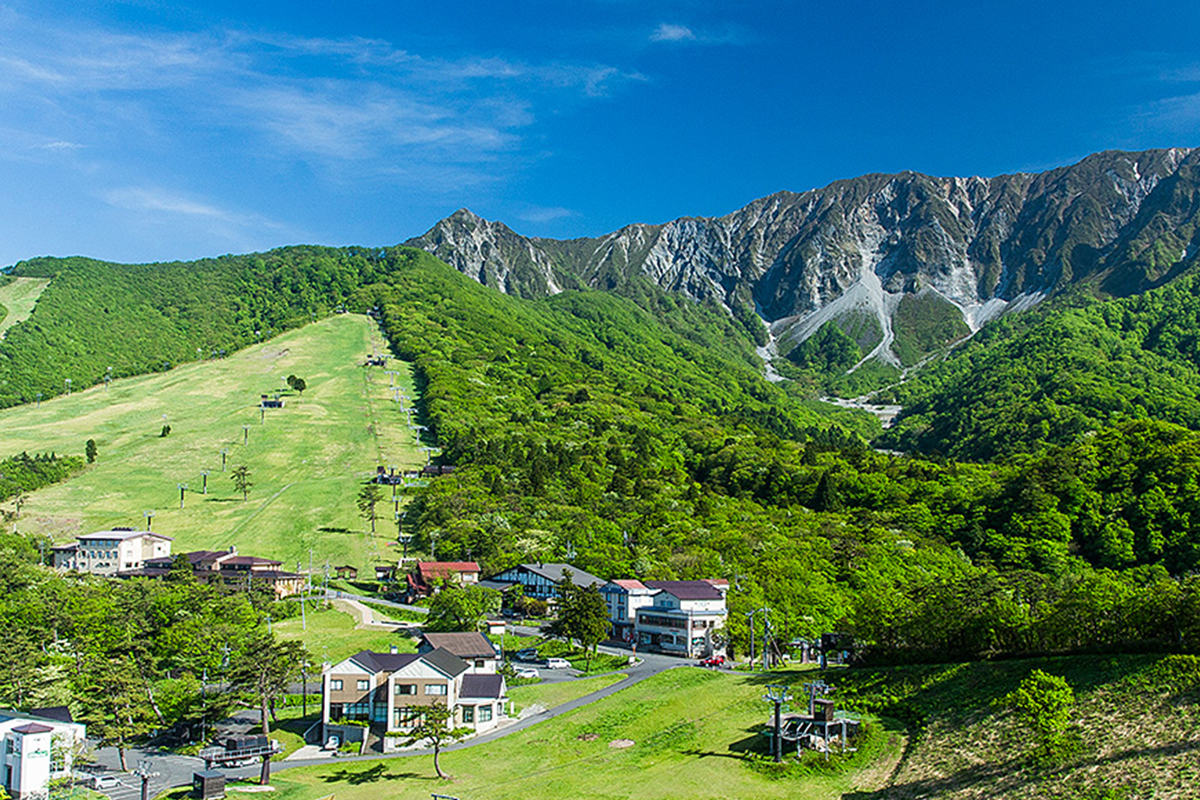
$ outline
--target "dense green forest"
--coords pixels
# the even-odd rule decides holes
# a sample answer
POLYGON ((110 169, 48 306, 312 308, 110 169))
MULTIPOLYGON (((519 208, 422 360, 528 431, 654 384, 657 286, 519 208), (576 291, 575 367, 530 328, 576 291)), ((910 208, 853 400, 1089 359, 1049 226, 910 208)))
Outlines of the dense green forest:
POLYGON ((1200 275, 1189 274, 1151 292, 1119 300, 1068 298, 1046 310, 1005 317, 984 327, 969 344, 880 398, 893 399, 906 407, 902 417, 879 441, 883 447, 983 461, 1069 442, 1081 434, 1132 419, 1159 419, 1200 430, 1200 275))
POLYGON ((198 583, 185 559, 162 581, 140 579, 113 581, 92 576, 60 575, 41 567, 37 541, 16 534, 0 533, 0 637, 5 643, 5 660, 0 672, 0 705, 22 709, 70 704, 77 718, 87 722, 88 732, 108 746, 125 747, 155 731, 187 735, 186 730, 225 717, 240 704, 257 699, 238 692, 213 694, 211 682, 237 683, 239 674, 261 663, 284 644, 277 643, 267 629, 268 614, 277 620, 300 612, 298 604, 275 602, 271 590, 233 591, 198 583), (206 697, 201 680, 206 674, 210 682, 206 697))
MULTIPOLYGON (((406 524, 426 550, 436 538, 438 557, 479 559, 487 573, 527 560, 568 560, 602 577, 729 578, 734 585, 730 630, 735 650, 746 645, 745 611, 769 604, 779 639, 845 629, 860 638, 864 657, 891 660, 989 656, 1071 650, 1197 647, 1200 643, 1200 527, 1193 464, 1200 450, 1198 435, 1158 418, 1193 424, 1195 347, 1185 309, 1199 308, 1191 278, 1130 301, 1047 310, 991 325, 924 379, 896 390, 914 411, 887 442, 946 441, 942 452, 959 457, 1006 455, 1005 461, 974 463, 873 451, 867 443, 879 427, 863 415, 810 401, 803 382, 772 384, 759 374, 749 329, 720 310, 671 296, 648 284, 629 281, 620 294, 574 290, 544 299, 516 299, 480 286, 421 251, 291 248, 271 253, 160 267, 118 267, 80 260, 27 262, 17 272, 54 277, 33 315, 0 346, 8 404, 60 385, 56 352, 94 383, 111 363, 118 375, 235 347, 335 308, 375 309, 396 352, 417 365, 423 421, 457 472, 433 481, 410 508, 406 524), (106 332, 114 313, 130 327, 106 332), (949 390, 966 410, 954 416, 949 390), (921 411, 939 401, 947 410, 921 411)), ((826 334, 847 354, 797 353, 798 369, 844 364, 857 344, 831 328, 826 334)))
POLYGON ((1173 425, 1129 423, 1071 448, 997 466, 938 462, 874 452, 848 428, 822 421, 779 389, 678 339, 640 309, 613 296, 571 292, 546 301, 524 301, 489 292, 411 252, 388 251, 384 282, 366 289, 362 302, 379 305, 387 334, 425 379, 425 420, 459 470, 429 487, 409 513, 413 529, 445 558, 477 558, 490 572, 524 560, 567 559, 598 575, 655 578, 727 577, 736 583, 730 623, 735 646, 746 644, 743 612, 766 603, 774 609, 777 634, 811 636, 834 628, 852 630, 868 645, 867 656, 895 660, 1107 648, 1195 646, 1200 640, 1200 581, 1184 577, 1197 567, 1199 534, 1190 511, 1195 497, 1182 475, 1200 438, 1173 425))

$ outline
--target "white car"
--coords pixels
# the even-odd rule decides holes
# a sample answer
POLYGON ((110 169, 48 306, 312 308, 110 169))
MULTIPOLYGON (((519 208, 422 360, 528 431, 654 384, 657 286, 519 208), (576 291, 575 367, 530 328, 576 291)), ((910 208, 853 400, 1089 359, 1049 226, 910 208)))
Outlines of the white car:
POLYGON ((540 676, 539 671, 535 668, 528 667, 520 669, 516 672, 515 677, 521 679, 538 679, 540 676))
POLYGON ((549 669, 566 669, 571 668, 570 662, 563 658, 553 657, 547 659, 546 666, 549 669))
POLYGON ((91 780, 93 788, 100 790, 112 789, 125 786, 117 775, 95 775, 91 780))

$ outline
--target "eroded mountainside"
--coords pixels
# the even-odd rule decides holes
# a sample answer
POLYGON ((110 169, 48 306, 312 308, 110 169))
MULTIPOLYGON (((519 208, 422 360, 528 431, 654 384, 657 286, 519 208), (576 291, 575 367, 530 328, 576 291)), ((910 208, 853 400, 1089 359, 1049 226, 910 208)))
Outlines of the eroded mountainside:
POLYGON ((779 192, 718 218, 685 217, 660 225, 632 224, 605 236, 567 241, 524 237, 462 209, 407 244, 425 249, 478 281, 512 295, 535 296, 586 286, 610 289, 639 277, 697 300, 715 299, 738 315, 753 309, 767 322, 782 355, 831 322, 856 342, 864 357, 898 365, 910 363, 1003 312, 1026 308, 1069 286, 1087 281, 1106 294, 1127 295, 1158 285, 1195 259, 1200 239, 1197 234, 1197 172, 1200 150, 1176 148, 1135 153, 1105 152, 1045 173, 947 179, 912 172, 868 175, 801 193, 779 192), (939 321, 938 335, 929 335, 930 319, 939 321), (945 325, 948 312, 957 322, 945 325))

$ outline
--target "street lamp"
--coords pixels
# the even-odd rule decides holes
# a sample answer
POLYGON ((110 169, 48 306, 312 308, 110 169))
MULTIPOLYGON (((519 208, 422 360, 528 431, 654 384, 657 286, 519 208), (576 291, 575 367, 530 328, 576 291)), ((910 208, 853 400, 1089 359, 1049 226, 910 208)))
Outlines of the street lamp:
POLYGON ((246 445, 248 444, 248 439, 249 425, 243 425, 243 433, 244 435, 243 440, 243 444, 246 445))
POLYGON ((226 471, 226 463, 227 457, 229 450, 228 448, 221 448, 220 453, 222 460, 222 472, 226 471))
POLYGON ((209 474, 209 470, 201 470, 200 472, 202 479, 202 494, 207 495, 207 478, 209 474))
POLYGON ((184 507, 185 494, 188 488, 188 484, 176 484, 180 492, 180 508, 183 509, 184 507))
POLYGON ((156 513, 152 510, 148 510, 143 512, 143 514, 146 519, 146 530, 149 531, 151 530, 152 520, 156 513))
POLYGON ((143 759, 138 762, 138 767, 133 774, 137 776, 141 781, 141 800, 148 800, 149 796, 148 789, 148 785, 151 778, 159 777, 160 773, 151 771, 152 767, 152 761, 148 759, 143 759))
POLYGON ((66 394, 69 396, 71 393, 72 379, 66 378, 64 382, 66 394))

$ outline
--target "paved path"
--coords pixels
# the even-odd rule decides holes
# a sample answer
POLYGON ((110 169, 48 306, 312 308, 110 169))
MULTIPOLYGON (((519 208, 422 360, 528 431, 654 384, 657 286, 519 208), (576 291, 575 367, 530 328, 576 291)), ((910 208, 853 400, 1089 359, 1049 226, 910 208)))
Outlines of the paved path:
POLYGON ((375 612, 357 599, 344 598, 331 600, 333 607, 357 617, 356 629, 369 629, 392 632, 419 627, 421 623, 400 621, 388 619, 380 620, 375 618, 375 612))
POLYGON ((429 613, 428 608, 398 603, 373 597, 360 595, 334 590, 327 590, 325 597, 331 599, 344 599, 391 608, 424 615, 429 613))

